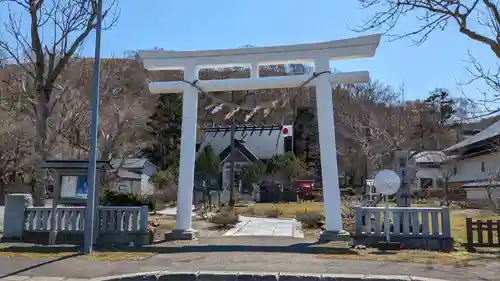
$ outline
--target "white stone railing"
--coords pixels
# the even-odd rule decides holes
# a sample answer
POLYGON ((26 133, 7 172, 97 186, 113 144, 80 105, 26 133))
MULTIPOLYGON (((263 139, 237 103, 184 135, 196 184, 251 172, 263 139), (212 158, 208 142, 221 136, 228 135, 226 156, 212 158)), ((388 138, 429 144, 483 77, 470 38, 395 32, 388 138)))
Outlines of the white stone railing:
MULTIPOLYGON (((132 207, 118 206, 99 206, 99 228, 100 232, 108 233, 117 232, 138 232, 147 230, 148 210, 147 206, 132 207)), ((57 207, 56 214, 56 230, 59 232, 83 232, 85 221, 85 207, 57 207)), ((52 214, 52 207, 28 207, 25 209, 24 222, 24 230, 34 232, 46 232, 51 230, 52 214)))
POLYGON ((103 232, 132 232, 145 231, 147 230, 148 210, 147 206, 134 207, 112 206, 102 206, 99 208, 100 218, 100 230, 103 232))
MULTIPOLYGON (((440 208, 434 207, 389 207, 390 232, 391 236, 400 236, 439 237, 451 237, 450 215, 449 208, 445 207, 440 208)), ((385 207, 356 207, 356 235, 380 236, 385 235, 384 230, 384 219, 385 207)))

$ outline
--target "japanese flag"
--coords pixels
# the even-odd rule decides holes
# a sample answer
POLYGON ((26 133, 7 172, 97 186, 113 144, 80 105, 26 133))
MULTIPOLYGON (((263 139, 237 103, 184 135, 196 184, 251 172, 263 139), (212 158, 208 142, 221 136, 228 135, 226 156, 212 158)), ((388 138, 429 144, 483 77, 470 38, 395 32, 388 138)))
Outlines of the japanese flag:
POLYGON ((293 126, 291 125, 284 125, 282 128, 282 133, 284 137, 288 137, 293 136, 293 126))

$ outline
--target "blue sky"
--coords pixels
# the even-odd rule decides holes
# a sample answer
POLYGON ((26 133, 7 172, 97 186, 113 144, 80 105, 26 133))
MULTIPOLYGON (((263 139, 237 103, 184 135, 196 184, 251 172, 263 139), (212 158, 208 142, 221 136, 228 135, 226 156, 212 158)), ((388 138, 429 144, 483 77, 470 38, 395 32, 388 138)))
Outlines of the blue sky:
MULTIPOLYGON (((197 0, 145 0, 141 1, 119 0, 121 13, 120 21, 115 28, 104 33, 102 47, 103 56, 122 56, 127 51, 157 47, 175 50, 191 50, 233 48, 249 44, 259 46, 265 46, 319 42, 358 36, 361 34, 349 30, 349 27, 355 27, 375 11, 361 10, 356 0, 197 0)), ((485 60, 495 61, 496 59, 487 48, 470 40, 458 32, 452 22, 449 30, 436 32, 423 46, 413 46, 409 39, 390 43, 385 39, 381 42, 375 58, 333 62, 331 67, 344 71, 368 70, 373 78, 396 87, 404 83, 406 91, 405 99, 425 98, 428 92, 438 87, 449 88, 455 95, 460 96, 456 81, 465 81, 468 75, 464 69, 467 49, 485 60)), ((93 56, 94 35, 84 44, 84 55, 93 56)), ((398 27, 408 30, 417 25, 412 19, 407 19, 398 27)), ((475 95, 476 91, 472 86, 467 89, 467 95, 475 95)))

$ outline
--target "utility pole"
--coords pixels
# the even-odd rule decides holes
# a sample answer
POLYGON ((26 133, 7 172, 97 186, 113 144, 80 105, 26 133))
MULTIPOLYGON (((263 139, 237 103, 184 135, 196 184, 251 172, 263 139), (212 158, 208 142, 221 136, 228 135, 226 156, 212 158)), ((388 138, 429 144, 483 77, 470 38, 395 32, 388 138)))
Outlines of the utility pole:
POLYGON ((99 106, 100 64, 101 32, 102 34, 102 12, 103 0, 97 0, 97 13, 95 30, 96 34, 95 55, 93 74, 93 84, 91 100, 91 112, 92 116, 91 121, 90 153, 89 158, 87 180, 88 189, 87 196, 86 216, 84 228, 84 252, 87 254, 91 254, 95 238, 94 230, 97 206, 96 205, 96 198, 99 194, 98 190, 96 190, 96 172, 98 131, 99 125, 99 106))
MULTIPOLYGON (((237 114, 233 114, 231 118, 230 145, 230 161, 231 165, 230 172, 230 193, 229 206, 234 206, 234 195, 235 175, 235 161, 234 157, 235 143, 235 125, 236 121, 235 116, 237 114)), ((231 92, 231 97, 232 103, 234 106, 235 102, 235 95, 234 91, 231 92)))
POLYGON ((293 155, 297 155, 295 149, 295 124, 297 116, 296 115, 296 99, 297 95, 295 95, 295 96, 292 100, 292 111, 293 109, 292 116, 292 137, 292 152, 295 154, 293 155))

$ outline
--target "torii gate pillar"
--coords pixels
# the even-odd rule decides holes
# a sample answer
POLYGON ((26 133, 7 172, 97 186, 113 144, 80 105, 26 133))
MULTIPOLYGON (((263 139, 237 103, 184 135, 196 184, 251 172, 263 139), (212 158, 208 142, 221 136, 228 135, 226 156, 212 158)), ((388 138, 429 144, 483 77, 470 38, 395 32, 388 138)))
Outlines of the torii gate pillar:
MULTIPOLYGON (((342 221, 340 209, 341 207, 340 192, 338 174, 337 156, 333 102, 332 87, 330 82, 326 76, 318 76, 316 83, 317 115, 321 165, 322 181, 323 195, 326 229, 320 236, 320 240, 336 240, 338 236, 351 236, 348 232, 342 230, 342 221)), ((327 58, 319 58, 315 60, 315 68, 317 73, 330 70, 330 60, 327 58)))
MULTIPOLYGON (((139 55, 143 61, 145 68, 150 71, 167 70, 184 70, 184 80, 191 82, 197 81, 199 68, 241 66, 251 66, 251 77, 246 79, 206 80, 198 81, 196 85, 208 92, 213 91, 248 90, 298 87, 310 78, 310 75, 301 75, 270 77, 259 77, 258 64, 284 64, 306 62, 314 62, 317 73, 322 73, 309 84, 316 87, 318 120, 323 186, 323 193, 326 223, 326 231, 322 233, 320 240, 342 240, 349 237, 347 232, 342 230, 341 205, 338 175, 332 88, 331 84, 346 84, 365 83, 369 81, 368 72, 328 73, 330 60, 373 57, 380 41, 380 34, 354 38, 320 43, 267 47, 205 51, 139 51, 139 55)), ((194 176, 198 98, 198 89, 182 81, 171 81, 169 82, 153 82, 149 84, 149 92, 159 94, 183 92, 181 150, 176 225, 176 230, 166 235, 166 239, 195 239, 198 233, 192 229, 191 222, 194 176)))

